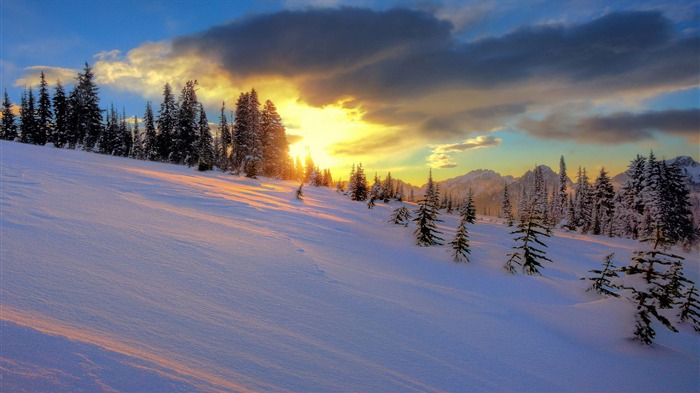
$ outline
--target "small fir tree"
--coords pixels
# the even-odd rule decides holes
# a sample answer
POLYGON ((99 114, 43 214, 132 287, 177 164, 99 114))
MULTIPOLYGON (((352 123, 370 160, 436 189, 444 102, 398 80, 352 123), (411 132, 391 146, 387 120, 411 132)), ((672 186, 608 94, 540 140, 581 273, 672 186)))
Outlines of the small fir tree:
POLYGON ((507 183, 504 183, 504 187, 501 205, 501 212, 502 216, 506 221, 507 226, 512 227, 514 219, 512 206, 510 200, 507 183))
POLYGON ((13 105, 8 96, 7 90, 5 90, 4 94, 2 116, 2 131, 0 134, 2 139, 9 140, 14 140, 17 136, 17 126, 15 116, 13 112, 13 105))
POLYGON ((546 253, 543 249, 537 247, 548 247, 540 239, 540 237, 551 237, 551 229, 541 224, 541 219, 537 214, 537 210, 533 208, 526 215, 526 219, 520 223, 515 231, 511 233, 517 235, 515 241, 520 244, 513 247, 516 251, 508 255, 509 259, 504 266, 505 270, 511 273, 515 272, 515 264, 520 265, 524 274, 533 275, 540 275, 538 268, 542 267, 541 261, 553 262, 546 257, 546 253))
POLYGON ((594 290, 597 293, 606 296, 610 296, 618 298, 621 296, 613 291, 620 288, 612 283, 610 279, 619 278, 618 270, 612 262, 615 253, 611 253, 604 258, 603 266, 603 270, 589 270, 589 272, 595 274, 595 276, 591 278, 582 278, 582 280, 587 280, 592 281, 591 286, 586 291, 594 290))
POLYGON ((438 211, 437 204, 439 200, 434 197, 437 192, 433 187, 432 173, 430 173, 428 184, 428 188, 424 197, 418 204, 417 210, 415 211, 416 217, 413 221, 417 222, 417 228, 414 233, 416 237, 416 244, 419 246, 430 246, 441 245, 444 239, 438 236, 441 232, 437 230, 436 222, 443 222, 438 217, 438 211))
POLYGON ((54 120, 53 131, 50 140, 56 148, 62 148, 67 143, 68 135, 69 113, 68 101, 64 90, 60 81, 57 81, 55 88, 53 100, 54 116, 54 120))
POLYGON ((473 193, 471 188, 469 188, 468 195, 460 209, 460 213, 462 217, 467 223, 474 224, 476 219, 476 209, 474 203, 473 197, 473 193))
POLYGON ((450 244, 453 250, 453 260, 456 262, 469 262, 468 254, 472 253, 471 252, 469 242, 469 236, 467 226, 468 222, 463 214, 456 232, 455 238, 450 244))
POLYGON ((198 127, 198 170, 203 171, 212 170, 214 163, 214 159, 213 142, 208 121, 206 115, 203 105, 200 104, 198 127))
POLYGON ((412 218, 409 210, 405 206, 401 206, 395 209, 390 217, 388 222, 392 223, 396 225, 402 225, 407 228, 409 222, 412 218))
POLYGON ((687 290, 680 308, 680 312, 678 316, 681 323, 688 321, 690 321, 695 331, 700 333, 700 302, 698 299, 698 292, 694 285, 687 290))

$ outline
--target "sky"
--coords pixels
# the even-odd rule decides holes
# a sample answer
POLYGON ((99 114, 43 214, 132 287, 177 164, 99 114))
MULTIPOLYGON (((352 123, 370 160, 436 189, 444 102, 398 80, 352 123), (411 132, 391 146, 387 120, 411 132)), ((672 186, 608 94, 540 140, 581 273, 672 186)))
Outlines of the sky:
POLYGON ((284 120, 294 156, 310 153, 316 162, 346 181, 352 164, 361 162, 371 178, 375 172, 423 185, 430 167, 438 181, 459 176, 476 169, 491 169, 504 175, 517 176, 541 163, 556 169, 563 154, 571 177, 579 165, 595 173, 602 167, 616 175, 638 154, 670 158, 684 154, 700 161, 700 1, 523 0, 513 1, 345 1, 205 1, 0 0, 0 84, 17 103, 24 88, 37 85, 42 70, 51 86, 58 80, 69 88, 86 61, 94 67, 102 107, 124 108, 127 116, 143 117, 147 100, 158 110, 165 82, 179 91, 187 80, 196 78, 209 121, 217 124, 222 101, 231 112, 240 93, 255 87, 262 101, 272 99, 284 120))

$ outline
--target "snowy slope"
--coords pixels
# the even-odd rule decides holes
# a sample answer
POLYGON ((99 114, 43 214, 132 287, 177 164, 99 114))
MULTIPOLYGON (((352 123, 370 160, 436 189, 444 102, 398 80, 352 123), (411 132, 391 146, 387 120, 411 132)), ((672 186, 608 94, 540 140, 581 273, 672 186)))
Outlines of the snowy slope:
MULTIPOLYGON (((676 335, 657 325, 656 345, 646 348, 628 339, 633 330, 633 306, 624 300, 602 298, 583 291, 588 284, 578 279, 599 266, 604 255, 615 251, 617 265, 623 264, 640 245, 634 241, 561 233, 548 241, 551 260, 540 277, 506 274, 501 268, 512 245, 508 227, 484 220, 471 227, 472 263, 452 264, 448 248, 413 247, 412 230, 384 223, 395 206, 380 204, 371 211, 326 189, 304 188, 305 202, 294 199, 295 183, 245 179, 219 173, 199 173, 184 167, 4 142, 0 143, 0 266, 0 373, 0 391, 358 391, 699 391, 700 336, 684 325, 676 335)), ((698 256, 687 255, 686 276, 698 281, 698 256)), ((457 223, 455 216, 445 216, 441 227, 448 239, 457 223)))

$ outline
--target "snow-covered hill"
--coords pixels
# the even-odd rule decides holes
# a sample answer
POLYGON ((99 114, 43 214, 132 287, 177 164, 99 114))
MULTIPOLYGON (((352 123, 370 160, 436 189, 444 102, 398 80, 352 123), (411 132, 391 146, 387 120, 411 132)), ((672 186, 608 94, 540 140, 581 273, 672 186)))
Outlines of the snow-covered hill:
MULTIPOLYGON (((552 264, 547 264, 541 277, 506 274, 501 268, 512 245, 509 229, 497 222, 481 221, 470 228, 471 264, 451 263, 448 247, 419 248, 413 245, 412 229, 385 223, 395 205, 378 204, 374 210, 350 201, 328 189, 304 187, 304 202, 295 200, 296 183, 245 179, 219 173, 198 173, 189 168, 2 141, 0 145, 0 374, 0 391, 119 391, 142 392, 205 391, 391 392, 406 391, 699 391, 700 336, 685 325, 675 334, 658 325, 656 344, 648 348, 628 339, 633 334, 633 304, 623 299, 607 299, 585 291, 587 271, 599 267, 604 256, 615 251, 618 266, 628 261, 633 250, 643 247, 638 242, 560 232, 547 241, 552 264)), ((698 280, 698 255, 687 255, 686 276, 698 280)), ((444 216, 440 227, 448 241, 457 222, 455 216, 444 216)))

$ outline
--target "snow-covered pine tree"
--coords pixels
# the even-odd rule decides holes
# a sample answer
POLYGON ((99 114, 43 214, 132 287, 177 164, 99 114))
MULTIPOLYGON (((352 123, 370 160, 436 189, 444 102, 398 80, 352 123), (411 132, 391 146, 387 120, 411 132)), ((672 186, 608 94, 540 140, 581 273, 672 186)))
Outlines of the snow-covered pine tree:
POLYGON ((49 142, 53 143, 55 147, 62 148, 67 143, 69 118, 69 110, 68 101, 63 87, 60 81, 57 81, 54 92, 54 95, 52 100, 54 111, 54 120, 53 131, 49 142))
POLYGON ((143 137, 140 129, 138 123, 138 118, 134 115, 133 122, 133 133, 132 146, 130 156, 135 159, 144 159, 145 157, 144 150, 143 137))
POLYGON ((462 217, 467 223, 474 224, 476 220, 476 209, 474 204, 473 193, 471 187, 470 187, 466 198, 464 202, 460 208, 460 214, 462 217))
POLYGON ((592 281, 591 286, 585 290, 588 291, 594 290, 597 293, 606 296, 610 296, 618 298, 621 296, 613 291, 620 288, 616 285, 612 284, 611 279, 618 278, 618 270, 612 262, 615 253, 611 253, 604 258, 603 266, 602 270, 593 269, 588 271, 596 276, 592 277, 586 278, 581 278, 581 280, 587 280, 592 281))
POLYGON ((626 173, 628 177, 627 181, 622 186, 618 194, 617 202, 615 208, 614 222, 615 232, 618 236, 629 237, 636 239, 639 235, 639 228, 641 224, 644 207, 641 196, 643 187, 644 175, 644 168, 646 165, 646 158, 638 155, 631 161, 626 173))
POLYGON ((517 217, 519 221, 523 221, 527 219, 527 217, 529 210, 529 205, 530 199, 527 193, 527 185, 523 184, 520 189, 520 192, 518 197, 517 206, 517 217))
POLYGON ((453 250, 453 260, 456 262, 469 262, 468 254, 471 253, 469 242, 469 236, 467 226, 469 223, 473 224, 475 217, 475 210, 473 204, 473 194, 471 188, 469 190, 468 196, 464 204, 460 210, 460 222, 456 230, 455 237, 450 244, 453 250))
POLYGON ((698 298, 698 291, 693 284, 686 292, 683 298, 680 308, 680 312, 678 315, 680 322, 690 321, 695 331, 700 333, 700 301, 698 298))
POLYGON ((558 178, 558 187, 555 188, 555 197, 552 202, 553 206, 552 223, 554 226, 558 225, 560 221, 566 217, 567 211, 568 194, 567 187, 568 178, 566 170, 566 166, 563 154, 560 158, 558 178))
POLYGON ((658 223, 663 222, 663 218, 662 181, 661 165, 656 159, 653 151, 650 151, 644 170, 642 185, 641 198, 643 206, 641 233, 643 237, 650 237, 658 223))
POLYGON ((354 172, 354 177, 351 183, 353 188, 348 188, 349 195, 351 200, 356 201, 365 201, 369 196, 369 187, 367 183, 366 177, 361 163, 359 163, 356 168, 354 172))
POLYGON ((508 227, 513 226, 514 217, 512 207, 510 200, 507 183, 504 183, 504 187, 503 192, 501 204, 501 218, 505 219, 508 227))
POLYGON ((53 115, 51 105, 51 101, 48 90, 48 85, 43 71, 41 71, 40 80, 39 93, 37 105, 37 132, 35 140, 35 143, 39 145, 45 145, 50 138, 53 131, 53 115))
POLYGON ((218 130, 217 128, 218 136, 217 141, 218 145, 218 149, 216 149, 215 154, 218 158, 216 162, 217 167, 223 171, 227 171, 229 166, 228 164, 232 141, 231 131, 227 119, 225 112, 225 102, 222 102, 221 110, 219 119, 218 130))
POLYGON ((157 136, 151 103, 149 100, 146 105, 146 109, 144 117, 144 126, 145 130, 144 135, 144 158, 151 161, 155 161, 159 159, 158 142, 158 136, 157 136))
POLYGON ((173 145, 177 128, 178 118, 178 106, 175 100, 170 84, 166 83, 163 89, 163 100, 161 104, 156 122, 158 131, 157 138, 158 154, 161 161, 169 161, 173 149, 173 145))
POLYGON ((437 229, 436 222, 443 222, 438 217, 438 211, 434 193, 436 192, 433 181, 432 170, 428 179, 428 187, 424 196, 418 203, 418 208, 415 212, 416 216, 413 220, 418 226, 413 234, 416 236, 416 244, 422 247, 436 246, 441 245, 444 239, 438 236, 441 232, 437 229))
POLYGON ((260 123, 263 154, 262 156, 263 164, 263 175, 274 178, 280 179, 284 177, 284 170, 289 154, 289 146, 286 137, 286 130, 281 118, 274 104, 267 99, 261 112, 261 119, 260 123))
POLYGON ((197 136, 198 124, 197 119, 199 112, 199 103, 197 99, 196 92, 197 80, 188 80, 182 90, 179 99, 179 107, 177 119, 177 123, 173 140, 173 148, 170 157, 170 162, 178 164, 184 164, 191 167, 198 163, 199 159, 198 154, 198 140, 197 136))
POLYGON ((13 105, 9 98, 8 94, 5 88, 4 94, 2 116, 2 131, 0 134, 1 138, 7 140, 15 140, 17 137, 17 126, 15 116, 13 112, 13 105))
POLYGON ((376 199, 381 199, 382 188, 382 184, 381 180, 376 172, 375 173, 374 182, 370 189, 370 192, 369 197, 373 207, 374 205, 374 201, 378 200, 376 199))
POLYGON ((544 220, 547 216, 548 205, 546 184, 544 178, 543 167, 539 165, 535 167, 533 174, 533 180, 532 189, 530 193, 530 204, 535 204, 531 207, 535 210, 535 214, 544 220))
POLYGON ((112 103, 109 110, 106 114, 105 125, 97 142, 97 151, 102 154, 106 154, 110 155, 114 152, 118 139, 119 126, 116 112, 112 103))
POLYGON ((516 251, 508 255, 509 259, 504 266, 505 270, 511 273, 515 273, 515 264, 522 266, 523 273, 530 275, 541 274, 538 269, 542 267, 541 261, 553 262, 546 256, 546 252, 541 247, 548 247, 538 238, 543 236, 549 238, 552 234, 550 228, 542 224, 543 218, 539 216, 536 208, 532 203, 530 211, 525 214, 526 219, 520 222, 516 230, 510 234, 517 235, 514 240, 519 244, 513 247, 516 251))
POLYGON ((688 186, 688 179, 680 167, 676 162, 668 163, 661 161, 662 186, 660 194, 662 201, 662 215, 666 235, 672 242, 681 244, 684 248, 689 249, 697 241, 692 216, 690 198, 690 192, 688 186))
POLYGON ((575 189, 574 203, 574 207, 576 223, 576 227, 581 227, 581 233, 587 233, 592 229, 593 217, 593 205, 590 184, 585 167, 584 169, 579 168, 579 172, 575 189))
MULTIPOLYGON (((102 111, 99 106, 98 86, 94 81, 94 74, 91 66, 85 63, 82 73, 78 73, 77 82, 71 95, 71 126, 76 128, 77 143, 83 145, 83 149, 87 151, 93 151, 102 131, 102 111)), ((69 147, 76 147, 71 142, 75 139, 71 137, 69 140, 69 147)))
POLYGON ((412 218, 409 210, 404 206, 400 206, 394 210, 390 217, 388 222, 392 223, 396 225, 403 225, 404 227, 408 227, 409 222, 412 218))
POLYGON ((203 171, 212 170, 214 163, 214 159, 213 142, 208 121, 205 112, 204 107, 200 102, 199 107, 199 114, 197 134, 198 166, 198 171, 203 171))
POLYGON ((653 243, 653 249, 645 251, 635 251, 631 265, 621 269, 627 276, 625 289, 630 290, 632 294, 632 300, 636 306, 636 321, 635 338, 643 343, 648 345, 652 344, 655 336, 655 331, 652 326, 652 317, 672 331, 677 332, 677 330, 669 320, 658 310, 672 308, 682 297, 681 290, 685 283, 692 283, 683 276, 682 269, 683 257, 669 253, 667 250, 671 243, 670 239, 665 237, 662 224, 657 223, 652 232, 652 236, 641 241, 653 243))
POLYGON ((604 234, 612 237, 613 229, 612 221, 614 214, 614 199, 615 193, 611 182, 604 168, 602 168, 594 184, 592 197, 593 205, 593 220, 592 233, 596 235, 604 234))
POLYGON ((387 175, 382 184, 380 195, 380 198, 386 203, 391 199, 395 198, 396 194, 394 188, 394 180, 391 175, 391 172, 388 172, 387 175))
POLYGON ((235 173, 242 173, 248 177, 255 178, 260 171, 260 167, 262 163, 262 147, 260 129, 260 105, 256 90, 252 89, 249 93, 241 93, 237 102, 235 120, 232 138, 235 147, 233 151, 232 168, 235 173))

